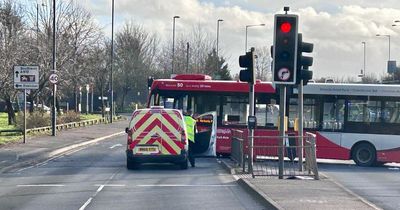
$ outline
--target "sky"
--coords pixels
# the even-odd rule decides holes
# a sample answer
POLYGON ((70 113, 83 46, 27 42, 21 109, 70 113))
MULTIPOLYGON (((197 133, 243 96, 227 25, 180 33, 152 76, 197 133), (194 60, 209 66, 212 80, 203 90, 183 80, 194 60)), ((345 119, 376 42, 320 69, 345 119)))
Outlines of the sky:
MULTIPOLYGON (((389 58, 389 36, 377 36, 375 34, 390 35, 390 48, 391 60, 397 60, 400 67, 400 26, 392 26, 395 20, 400 20, 400 0, 264 0, 115 0, 115 31, 119 30, 127 20, 140 24, 149 32, 157 33, 163 41, 172 41, 172 17, 176 15, 181 16, 176 21, 176 37, 178 38, 186 32, 190 32, 194 26, 200 25, 210 36, 216 39, 217 19, 225 20, 220 24, 219 48, 221 56, 226 57, 232 73, 239 73, 238 57, 245 53, 245 26, 264 23, 265 27, 248 27, 248 48, 253 47, 258 48, 271 46, 273 41, 273 26, 275 14, 282 14, 284 5, 290 7, 290 13, 299 15, 299 30, 303 35, 303 41, 314 43, 314 51, 311 56, 314 57, 314 64, 311 68, 314 73, 314 78, 325 77, 341 78, 350 77, 357 77, 363 67, 364 50, 362 42, 366 42, 366 74, 374 74, 380 78, 386 71, 386 63, 389 58)), ((100 26, 104 27, 105 34, 111 36, 111 0, 75 0, 91 12, 100 26)))

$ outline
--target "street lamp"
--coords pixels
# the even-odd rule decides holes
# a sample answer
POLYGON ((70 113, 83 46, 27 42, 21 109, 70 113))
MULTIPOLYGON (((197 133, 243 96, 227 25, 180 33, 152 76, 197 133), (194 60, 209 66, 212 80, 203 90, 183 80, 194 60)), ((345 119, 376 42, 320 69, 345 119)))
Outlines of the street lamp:
POLYGON ((220 22, 221 22, 225 21, 222 19, 218 19, 217 22, 217 35, 216 50, 216 54, 218 58, 219 52, 219 26, 220 22))
POLYGON ((366 42, 364 41, 362 42, 363 46, 363 72, 361 72, 364 78, 366 74, 366 42))
MULTIPOLYGON (((52 70, 51 70, 53 74, 57 73, 56 66, 56 0, 53 0, 53 19, 52 24, 53 28, 52 41, 53 47, 52 45, 53 50, 52 55, 52 70)), ((52 136, 56 136, 56 103, 57 89, 57 85, 55 82, 53 85, 53 98, 52 103, 53 101, 52 108, 52 136)))
POLYGON ((112 0, 112 20, 111 37, 111 56, 110 73, 110 110, 110 123, 113 123, 113 67, 114 49, 114 0, 112 0))
POLYGON ((255 25, 246 25, 246 29, 245 44, 245 53, 247 50, 247 40, 248 28, 251 27, 261 26, 265 26, 265 24, 259 24, 255 25))
POLYGON ((174 58, 175 46, 174 48, 175 42, 175 20, 178 18, 180 18, 180 16, 174 16, 173 19, 173 42, 172 46, 173 44, 172 49, 172 64, 171 75, 173 74, 174 70, 174 58))
POLYGON ((390 35, 385 34, 381 35, 383 34, 376 34, 377 37, 383 36, 388 37, 388 42, 389 46, 388 44, 389 48, 388 61, 390 61, 390 35))

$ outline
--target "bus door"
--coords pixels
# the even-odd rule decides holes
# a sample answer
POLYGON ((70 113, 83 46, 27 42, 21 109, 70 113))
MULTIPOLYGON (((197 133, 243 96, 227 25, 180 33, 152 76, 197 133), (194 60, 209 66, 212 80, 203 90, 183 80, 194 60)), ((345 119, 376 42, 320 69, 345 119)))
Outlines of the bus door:
POLYGON ((198 132, 195 135, 194 154, 197 156, 216 156, 216 142, 217 120, 217 112, 213 111, 212 112, 208 112, 195 117, 198 132))

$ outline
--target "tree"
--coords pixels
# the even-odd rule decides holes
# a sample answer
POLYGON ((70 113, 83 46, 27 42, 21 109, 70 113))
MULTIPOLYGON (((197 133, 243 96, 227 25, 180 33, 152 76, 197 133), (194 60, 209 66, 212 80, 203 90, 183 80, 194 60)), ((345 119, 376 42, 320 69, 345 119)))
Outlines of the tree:
POLYGON ((158 43, 156 36, 145 31, 142 26, 133 24, 132 22, 127 22, 121 32, 116 33, 116 77, 118 78, 118 82, 115 87, 119 90, 116 98, 120 101, 120 108, 123 110, 125 106, 126 98, 130 92, 132 93, 132 97, 136 98, 136 101, 141 101, 145 99, 144 97, 147 90, 147 79, 153 71, 155 65, 155 61, 158 43))
POLYGON ((25 45, 27 42, 26 32, 24 28, 23 15, 21 7, 16 3, 10 0, 0 2, 0 97, 5 100, 7 105, 8 119, 8 124, 12 124, 16 123, 14 110, 12 104, 17 91, 13 88, 13 66, 25 64, 29 62, 27 58, 28 53, 24 49, 25 45))
POLYGON ((216 51, 214 47, 210 53, 208 53, 205 63, 204 73, 213 77, 214 78, 224 80, 232 80, 229 69, 228 70, 228 65, 223 57, 217 57, 216 51))
POLYGON ((255 50, 255 54, 257 55, 256 63, 255 64, 257 75, 256 73, 256 78, 261 80, 264 81, 272 81, 271 63, 272 59, 271 58, 270 51, 269 47, 264 47, 260 48, 256 48, 255 50))

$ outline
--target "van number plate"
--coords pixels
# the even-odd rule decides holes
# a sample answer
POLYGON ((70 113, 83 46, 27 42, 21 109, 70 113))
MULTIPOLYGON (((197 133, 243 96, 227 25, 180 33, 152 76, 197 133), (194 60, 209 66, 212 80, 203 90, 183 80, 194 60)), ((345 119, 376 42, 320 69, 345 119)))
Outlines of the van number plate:
POLYGON ((145 154, 155 154, 159 153, 158 147, 156 146, 137 146, 136 151, 136 153, 145 154))

